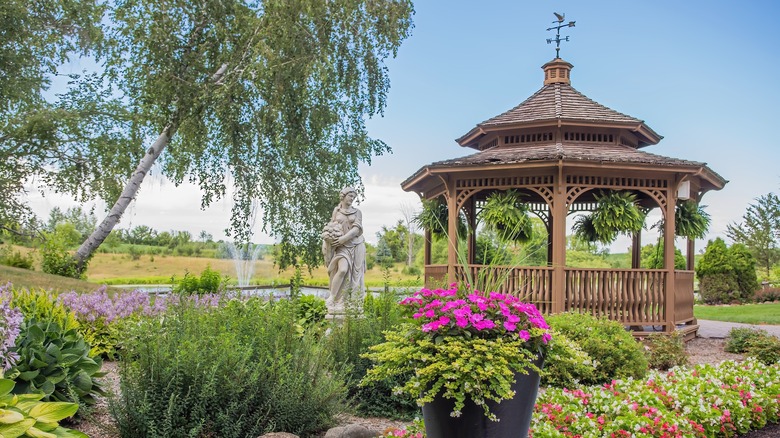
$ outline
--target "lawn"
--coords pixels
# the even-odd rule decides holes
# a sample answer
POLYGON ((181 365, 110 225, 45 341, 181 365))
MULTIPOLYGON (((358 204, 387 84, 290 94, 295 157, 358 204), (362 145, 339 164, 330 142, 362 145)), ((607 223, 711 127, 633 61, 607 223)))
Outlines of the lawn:
POLYGON ((9 282, 18 288, 41 288, 46 290, 63 291, 91 292, 97 289, 101 285, 95 283, 43 273, 39 271, 32 271, 24 269, 0 265, 0 284, 4 285, 9 282))
POLYGON ((700 319, 722 321, 752 324, 763 324, 780 325, 780 303, 764 303, 760 304, 730 305, 713 306, 709 305, 698 305, 694 306, 694 314, 696 318, 700 319))

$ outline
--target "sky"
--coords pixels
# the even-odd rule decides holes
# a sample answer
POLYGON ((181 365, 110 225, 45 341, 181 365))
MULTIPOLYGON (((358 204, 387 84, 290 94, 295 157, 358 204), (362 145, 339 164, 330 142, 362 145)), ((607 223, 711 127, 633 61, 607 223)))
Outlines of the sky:
MULTIPOLYGON (((373 244, 382 225, 392 226, 402 215, 403 206, 419 206, 418 196, 401 191, 400 183, 420 168, 432 162, 467 155, 475 151, 462 148, 454 141, 479 123, 512 108, 542 87, 542 65, 555 57, 555 47, 545 42, 555 34, 544 30, 553 24, 553 12, 566 13, 566 21, 576 21, 576 27, 561 30, 571 41, 561 43, 561 57, 574 65, 571 75, 572 86, 590 98, 617 111, 640 119, 665 138, 658 144, 642 150, 670 157, 703 162, 730 182, 723 190, 706 194, 701 201, 713 219, 707 239, 725 237, 726 225, 740 220, 749 204, 763 194, 779 191, 780 135, 771 134, 775 123, 780 124, 780 85, 776 82, 780 64, 780 26, 773 24, 780 9, 777 1, 672 0, 567 1, 543 0, 420 0, 415 3, 414 30, 394 58, 387 61, 391 85, 384 115, 368 121, 369 134, 388 143, 393 153, 374 158, 370 166, 361 164, 360 173, 366 187, 365 198, 357 203, 363 214, 366 239, 373 244)), ((219 240, 229 223, 230 203, 226 200, 201 211, 198 189, 189 185, 177 187, 158 176, 145 182, 137 199, 118 226, 124 229, 143 224, 159 230, 188 230, 196 237, 203 229, 219 240)), ((76 204, 68 199, 30 191, 30 202, 37 214, 45 219, 53 206, 64 208, 76 204)), ((258 222, 255 242, 272 243, 274 238, 262 234, 258 222)), ((611 246, 612 252, 624 252, 629 240, 620 240, 611 246)), ((98 203, 96 213, 101 220, 104 206, 98 203)))

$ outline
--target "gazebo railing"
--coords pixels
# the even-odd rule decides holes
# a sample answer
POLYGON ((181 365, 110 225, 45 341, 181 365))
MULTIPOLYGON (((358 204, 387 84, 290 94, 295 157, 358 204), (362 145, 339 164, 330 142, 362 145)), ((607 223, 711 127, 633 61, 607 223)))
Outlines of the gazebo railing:
POLYGON ((684 324, 694 321, 693 307, 694 305, 694 271, 675 271, 675 320, 676 324, 684 324))
POLYGON ((574 310, 587 312, 599 317, 604 317, 629 325, 662 325, 665 321, 666 271, 647 269, 609 269, 565 268, 565 281, 564 310, 569 311, 574 310))
MULTIPOLYGON (((563 310, 585 312, 617 321, 628 326, 656 326, 668 324, 666 303, 667 275, 666 270, 648 269, 607 269, 566 267, 564 273, 563 310)), ((476 282, 477 287, 515 295, 528 302, 533 302, 545 315, 552 312, 555 295, 552 288, 553 267, 519 267, 478 265, 460 266, 455 269, 457 281, 476 282)), ((676 271, 674 275, 675 293, 674 308, 675 324, 683 324, 693 322, 693 271, 676 271)), ((447 278, 447 265, 427 265, 425 269, 426 286, 433 287, 445 285, 447 278)))

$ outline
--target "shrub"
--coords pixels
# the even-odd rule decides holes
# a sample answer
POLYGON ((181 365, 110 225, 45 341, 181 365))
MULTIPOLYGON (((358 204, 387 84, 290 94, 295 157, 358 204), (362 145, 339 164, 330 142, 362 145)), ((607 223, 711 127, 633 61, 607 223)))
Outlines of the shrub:
POLYGON ((702 302, 706 304, 719 304, 737 302, 739 301, 740 294, 736 280, 731 274, 725 273, 715 273, 703 277, 699 282, 699 297, 702 302))
POLYGON ((630 377, 639 378, 643 377, 648 369, 648 363, 643 351, 642 345, 635 340, 630 332, 626 331, 620 323, 603 318, 597 318, 588 314, 574 313, 562 313, 548 317, 548 323, 555 330, 561 333, 573 341, 597 363, 592 379, 583 380, 583 384, 598 384, 607 383, 614 379, 630 377))
POLYGON ((780 339, 774 336, 766 335, 749 340, 748 342, 746 354, 750 357, 754 357, 766 365, 771 365, 780 362, 780 339))
POLYGON ((714 304, 737 302, 744 302, 750 300, 758 287, 758 283, 755 269, 756 261, 743 244, 735 244, 729 249, 721 238, 709 242, 704 254, 696 267, 696 274, 700 281, 700 296, 705 303, 714 304))
POLYGON ((550 349, 541 374, 542 384, 547 386, 562 387, 573 387, 584 381, 592 381, 596 365, 589 355, 573 341, 569 339, 563 334, 553 330, 549 348, 550 349))
POLYGON ((323 322, 327 314, 327 307, 324 299, 322 299, 313 295, 302 295, 297 300, 298 309, 297 310, 298 321, 303 320, 305 326, 312 326, 317 325, 323 322))
POLYGON ((43 272, 63 276, 74 278, 81 278, 82 275, 77 268, 75 259, 68 253, 67 240, 67 236, 55 231, 54 233, 45 233, 46 239, 41 249, 41 268, 43 272))
POLYGON ((94 292, 81 294, 74 292, 65 293, 58 296, 58 301, 68 308, 76 317, 79 323, 78 330, 85 340, 91 347, 90 354, 94 356, 100 356, 113 360, 117 359, 122 339, 123 327, 134 315, 159 313, 164 309, 165 299, 161 298, 155 301, 154 305, 150 302, 148 294, 138 291, 117 293, 111 296, 106 292, 107 288, 103 287, 94 292))
POLYGON ((403 319, 397 293, 391 291, 381 292, 377 297, 370 293, 366 294, 362 317, 350 311, 343 320, 332 326, 330 335, 325 340, 336 361, 348 365, 347 381, 349 394, 359 414, 369 416, 381 416, 409 420, 419 413, 419 408, 413 398, 406 395, 393 393, 392 388, 402 385, 406 378, 392 379, 376 382, 366 386, 358 385, 372 365, 371 361, 360 356, 368 352, 369 347, 384 342, 383 332, 400 323, 403 319))
POLYGON ((729 332, 724 350, 728 352, 737 353, 744 353, 750 357, 754 357, 767 365, 769 365, 780 362, 780 339, 767 333, 765 330, 746 328, 733 328, 729 332))
POLYGON ((50 292, 40 289, 23 289, 13 288, 11 284, 7 284, 4 288, 0 288, 0 295, 3 295, 3 301, 7 301, 11 306, 19 310, 24 315, 24 319, 34 319, 44 322, 54 322, 68 330, 76 328, 80 325, 74 315, 63 305, 57 301, 57 296, 50 292))
POLYGON ((650 367, 661 370, 667 370, 673 367, 687 365, 688 361, 683 335, 678 332, 670 333, 654 333, 648 336, 646 354, 648 361, 650 367))
POLYGON ((31 394, 16 394, 11 392, 15 389, 15 382, 9 379, 2 378, 2 372, 0 372, 0 412, 3 421, 0 421, 0 436, 7 437, 25 436, 30 437, 55 437, 89 438, 85 434, 59 426, 59 421, 72 416, 78 411, 78 405, 74 403, 44 402, 40 401, 44 394, 39 393, 31 394))
POLYGON ((127 354, 120 366, 121 397, 111 402, 110 408, 122 436, 169 437, 202 436, 238 437, 257 436, 271 430, 307 435, 325 428, 343 403, 345 389, 340 379, 343 373, 312 335, 296 330, 295 305, 288 301, 269 302, 254 298, 245 301, 231 300, 216 308, 199 307, 186 300, 177 305, 169 305, 165 318, 145 318, 128 332, 127 354))
POLYGON ((780 301, 780 288, 773 287, 771 288, 764 288, 760 289, 755 293, 753 297, 753 301, 757 303, 771 302, 775 302, 780 301))
POLYGON ((218 292, 223 284, 224 280, 220 273, 212 269, 210 265, 206 265, 208 266, 201 272, 200 277, 191 274, 187 271, 182 279, 177 281, 174 279, 174 285, 173 289, 175 293, 191 294, 196 293, 201 294, 205 293, 209 294, 218 292))
POLYGON ((747 351, 749 343, 753 340, 762 337, 768 336, 767 331, 748 328, 732 328, 728 333, 724 349, 726 352, 735 353, 744 353, 747 351))
POLYGON ((24 320, 21 331, 16 341, 15 353, 20 357, 16 364, 6 373, 7 377, 16 381, 15 393, 22 394, 43 391, 45 401, 73 402, 85 407, 95 404, 95 394, 105 395, 97 379, 105 374, 99 372, 102 365, 102 359, 89 357, 90 348, 75 328, 67 329, 52 321, 40 321, 34 318, 24 320))
POLYGON ((23 255, 20 251, 12 251, 10 247, 5 247, 0 250, 0 264, 8 266, 31 270, 33 270, 33 266, 34 262, 32 254, 23 255))

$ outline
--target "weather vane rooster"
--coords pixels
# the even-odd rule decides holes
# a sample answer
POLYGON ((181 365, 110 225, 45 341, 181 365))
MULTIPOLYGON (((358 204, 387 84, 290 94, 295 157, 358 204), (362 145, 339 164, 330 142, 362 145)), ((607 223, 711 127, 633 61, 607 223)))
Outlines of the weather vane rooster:
POLYGON ((566 27, 575 27, 575 21, 571 21, 567 23, 564 23, 565 18, 565 14, 560 14, 553 12, 557 20, 552 22, 555 26, 548 28, 547 31, 556 30, 556 38, 549 38, 546 40, 548 44, 555 42, 556 44, 556 58, 560 58, 559 54, 560 46, 560 41, 569 41, 569 35, 562 39, 560 36, 560 29, 566 27))

